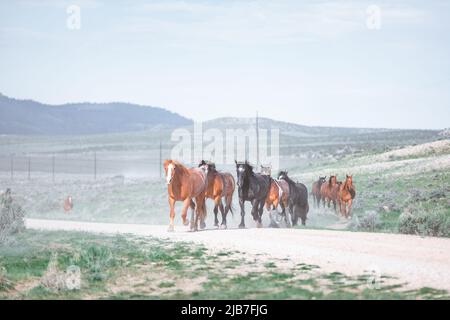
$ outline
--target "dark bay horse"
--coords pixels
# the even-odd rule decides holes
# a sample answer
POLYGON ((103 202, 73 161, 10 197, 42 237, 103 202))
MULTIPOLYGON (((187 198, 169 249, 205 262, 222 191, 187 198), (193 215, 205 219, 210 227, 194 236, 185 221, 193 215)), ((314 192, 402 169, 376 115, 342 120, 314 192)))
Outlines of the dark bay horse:
POLYGON ((352 181, 352 175, 346 175, 346 179, 345 182, 340 185, 339 192, 339 197, 340 211, 342 215, 346 218, 347 218, 351 217, 352 203, 356 195, 356 189, 352 181))
POLYGON ((306 225, 307 213, 309 212, 308 193, 306 186, 303 184, 298 182, 294 182, 288 175, 288 171, 280 171, 278 175, 279 180, 283 180, 287 182, 289 186, 289 193, 290 191, 289 200, 289 209, 291 216, 293 226, 297 225, 299 217, 301 219, 302 225, 306 225))
POLYGON ((168 231, 174 231, 175 203, 177 201, 183 201, 182 215, 183 223, 186 227, 189 223, 187 216, 187 211, 190 206, 192 210, 191 221, 190 227, 191 231, 197 231, 199 218, 202 222, 203 227, 206 214, 205 203, 205 192, 207 185, 207 173, 205 170, 198 168, 187 168, 177 161, 173 160, 164 160, 164 167, 166 179, 168 187, 168 197, 170 208, 170 222, 168 231), (194 210, 196 210, 195 219, 194 218, 194 210), (195 203, 191 200, 195 198, 195 203))
POLYGON ((215 164, 211 162, 207 162, 202 160, 198 166, 204 168, 207 173, 207 179, 208 183, 205 194, 205 197, 214 200, 214 210, 215 220, 214 224, 217 228, 219 226, 219 222, 217 216, 219 209, 222 215, 222 222, 220 228, 227 228, 226 218, 229 211, 233 214, 232 207, 232 201, 233 195, 235 188, 235 182, 234 178, 230 173, 224 172, 224 173, 217 171, 215 164), (225 200, 225 209, 223 205, 222 198, 226 199, 225 200))
POLYGON ((245 214, 245 201, 249 201, 252 205, 252 209, 251 213, 253 218, 256 222, 258 228, 262 228, 262 221, 261 219, 263 212, 265 201, 270 188, 271 181, 269 176, 256 173, 253 172, 253 168, 247 161, 243 162, 239 162, 235 161, 236 165, 238 190, 241 213, 241 223, 239 224, 239 228, 245 228, 245 224, 244 220, 245 214))
POLYGON ((320 207, 321 194, 320 191, 321 191, 321 187, 326 181, 326 176, 324 177, 319 177, 318 181, 315 181, 312 185, 312 189, 311 194, 312 192, 314 206, 318 208, 320 207))

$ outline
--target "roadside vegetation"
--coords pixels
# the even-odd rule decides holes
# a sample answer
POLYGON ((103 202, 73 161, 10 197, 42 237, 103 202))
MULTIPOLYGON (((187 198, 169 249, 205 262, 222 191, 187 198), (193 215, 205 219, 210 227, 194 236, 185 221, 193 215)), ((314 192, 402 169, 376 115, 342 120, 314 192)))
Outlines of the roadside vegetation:
POLYGON ((350 277, 338 272, 322 273, 319 267, 286 260, 270 259, 260 255, 254 256, 233 251, 211 251, 202 246, 184 242, 173 242, 162 239, 143 237, 99 235, 79 232, 48 232, 27 230, 12 237, 8 245, 0 245, 0 298, 5 299, 180 299, 400 299, 450 299, 447 292, 430 288, 412 290, 387 275, 376 275, 368 273, 355 277, 350 277))

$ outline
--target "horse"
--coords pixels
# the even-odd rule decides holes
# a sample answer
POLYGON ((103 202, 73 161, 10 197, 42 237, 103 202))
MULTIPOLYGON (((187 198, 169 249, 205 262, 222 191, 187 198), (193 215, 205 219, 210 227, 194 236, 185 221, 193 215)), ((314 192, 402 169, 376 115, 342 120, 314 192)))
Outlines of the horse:
POLYGON ((245 228, 245 224, 244 220, 245 214, 245 201, 249 201, 252 205, 252 209, 251 213, 258 228, 262 228, 262 221, 261 219, 266 198, 269 191, 271 182, 269 176, 256 173, 253 172, 253 168, 247 161, 243 162, 238 162, 235 160, 237 175, 237 181, 240 207, 241 211, 241 221, 238 228, 245 228))
POLYGON ((326 176, 324 177, 319 177, 318 181, 315 181, 312 185, 312 189, 311 193, 313 197, 313 202, 315 207, 319 208, 320 207, 321 193, 320 194, 321 187, 326 181, 326 176))
POLYGON ((352 175, 346 175, 346 179, 344 183, 341 184, 339 190, 340 210, 341 214, 346 218, 347 218, 351 217, 352 203, 356 195, 356 189, 352 181, 352 175))
POLYGON ((202 221, 200 226, 203 230, 205 226, 204 220, 206 216, 205 201, 205 193, 207 185, 207 173, 204 169, 196 168, 192 168, 188 169, 179 162, 175 160, 164 160, 164 166, 166 181, 168 188, 168 197, 170 208, 170 222, 168 231, 173 233, 174 229, 175 205, 176 201, 183 201, 182 215, 183 223, 186 227, 189 223, 187 216, 187 211, 189 207, 192 209, 190 228, 191 231, 197 231, 199 218, 202 221), (194 210, 196 211, 195 218, 195 222, 194 219, 194 210), (191 200, 195 198, 195 203, 191 200))
MULTIPOLYGON (((265 203, 266 210, 270 211, 269 212, 272 227, 278 227, 278 225, 273 219, 271 210, 277 210, 279 204, 282 210, 281 214, 285 219, 286 224, 289 228, 290 224, 287 214, 286 216, 286 208, 288 207, 289 191, 289 186, 286 181, 282 180, 277 180, 270 178, 271 184, 265 203)), ((261 174, 267 175, 270 177, 271 171, 271 167, 261 166, 261 174)))
POLYGON ((335 211, 337 211, 337 204, 339 201, 338 197, 339 185, 337 181, 336 175, 331 175, 328 182, 321 185, 320 194, 323 204, 324 208, 327 201, 327 205, 329 209, 332 201, 334 206, 335 211))
POLYGON ((65 199, 63 207, 65 212, 65 213, 69 213, 73 208, 73 200, 71 196, 69 196, 65 199))
POLYGON ((214 163, 208 162, 202 160, 199 164, 199 166, 205 169, 207 173, 207 186, 205 194, 205 197, 214 200, 214 210, 215 220, 214 225, 219 228, 219 222, 217 216, 219 208, 222 215, 222 222, 220 228, 225 229, 227 228, 226 218, 229 211, 233 214, 232 207, 232 202, 233 194, 235 190, 235 182, 234 178, 230 173, 224 172, 224 173, 217 171, 214 163), (225 209, 222 202, 222 198, 225 198, 225 209))
POLYGON ((309 211, 308 195, 308 191, 305 185, 301 183, 293 181, 288 175, 288 171, 280 171, 278 175, 278 180, 283 180, 287 182, 289 186, 289 201, 288 199, 289 206, 289 210, 291 215, 292 221, 293 226, 297 225, 299 217, 301 219, 302 225, 306 225, 307 214, 309 211))

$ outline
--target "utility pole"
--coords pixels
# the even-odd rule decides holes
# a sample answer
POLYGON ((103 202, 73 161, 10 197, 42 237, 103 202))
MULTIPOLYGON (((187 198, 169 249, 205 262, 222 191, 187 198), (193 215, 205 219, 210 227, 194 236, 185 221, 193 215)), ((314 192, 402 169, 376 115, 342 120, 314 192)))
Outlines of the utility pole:
POLYGON ((11 180, 13 180, 14 165, 13 154, 11 154, 10 157, 10 166, 11 176, 11 180))
POLYGON ((256 113, 256 154, 257 152, 256 159, 256 163, 258 169, 259 167, 259 123, 258 110, 256 113))
POLYGON ((55 179, 55 157, 53 154, 52 159, 52 180, 54 183, 55 179))
POLYGON ((160 137, 159 146, 159 176, 161 180, 162 177, 162 144, 161 139, 160 137))

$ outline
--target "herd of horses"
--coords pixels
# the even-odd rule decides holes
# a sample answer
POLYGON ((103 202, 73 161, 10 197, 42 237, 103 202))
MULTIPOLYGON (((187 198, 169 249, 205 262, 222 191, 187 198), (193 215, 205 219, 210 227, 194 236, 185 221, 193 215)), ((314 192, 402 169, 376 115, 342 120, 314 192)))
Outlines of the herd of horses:
POLYGON ((328 182, 326 181, 326 177, 319 177, 319 180, 313 183, 312 188, 312 192, 314 204, 319 209, 321 201, 324 207, 330 208, 332 202, 335 211, 338 212, 338 207, 342 217, 348 218, 351 216, 352 204, 356 194, 356 190, 353 181, 353 177, 350 175, 346 175, 345 181, 341 182, 337 180, 337 175, 333 175, 329 177, 328 182))
MULTIPOLYGON (((262 228, 262 218, 264 209, 268 210, 272 227, 278 227, 277 217, 284 219, 288 227, 297 225, 300 219, 305 226, 309 210, 308 197, 308 191, 305 185, 290 178, 287 171, 280 171, 276 179, 272 178, 270 167, 261 167, 261 172, 255 172, 253 167, 247 161, 243 162, 235 161, 237 182, 231 173, 218 171, 214 163, 202 160, 196 168, 188 168, 175 160, 165 160, 164 165, 165 177, 168 189, 168 196, 170 208, 170 222, 168 231, 174 231, 175 203, 179 201, 183 202, 181 217, 185 226, 190 225, 190 230, 195 231, 206 228, 206 199, 212 199, 214 203, 214 225, 222 229, 227 229, 227 212, 233 213, 232 203, 233 195, 237 185, 241 218, 239 228, 245 228, 245 202, 250 202, 252 207, 251 214, 258 228, 262 228), (192 209, 190 221, 187 217, 188 208, 192 209), (219 227, 218 215, 220 210, 222 220, 219 227), (277 208, 282 208, 278 216, 277 208), (277 211, 277 215, 273 216, 273 211, 277 211)), ((321 177, 313 185, 312 193, 316 204, 320 206, 320 201, 328 201, 328 207, 333 200, 335 208, 338 203, 344 217, 350 217, 352 201, 355 196, 355 189, 352 182, 352 177, 348 175, 344 183, 337 182, 336 176, 332 176, 327 184, 325 177, 321 177)))

